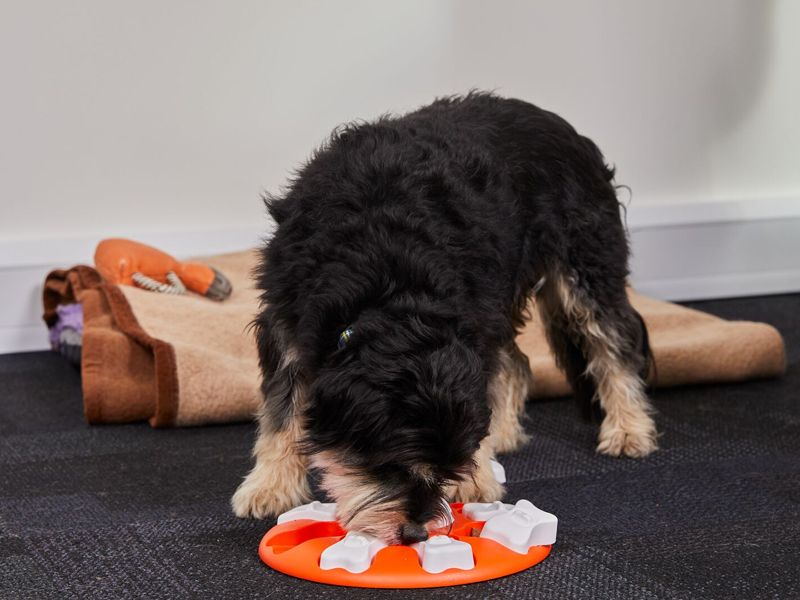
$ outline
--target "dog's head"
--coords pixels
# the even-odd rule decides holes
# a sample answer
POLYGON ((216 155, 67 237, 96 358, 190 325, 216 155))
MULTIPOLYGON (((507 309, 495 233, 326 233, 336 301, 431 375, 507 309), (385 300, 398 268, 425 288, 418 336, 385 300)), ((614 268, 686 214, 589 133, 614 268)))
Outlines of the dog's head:
POLYGON ((443 514, 446 489, 463 478, 471 477, 475 466, 472 458, 488 431, 490 417, 483 368, 476 354, 461 342, 414 319, 394 323, 364 319, 339 335, 338 346, 327 356, 311 388, 305 416, 307 435, 305 446, 314 466, 321 470, 323 488, 337 503, 339 521, 348 529, 374 534, 388 543, 409 543, 426 539, 428 527, 443 514))

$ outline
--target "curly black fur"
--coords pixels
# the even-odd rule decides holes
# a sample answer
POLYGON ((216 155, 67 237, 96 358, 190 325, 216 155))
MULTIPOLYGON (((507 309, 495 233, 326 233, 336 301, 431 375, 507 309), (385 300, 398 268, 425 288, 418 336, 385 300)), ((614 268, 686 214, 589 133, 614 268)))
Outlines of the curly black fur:
MULTIPOLYGON (((497 368, 498 352, 512 342, 525 317, 525 308, 535 283, 555 273, 570 274, 576 287, 630 340, 631 355, 640 354, 643 332, 624 295, 629 250, 613 182, 613 173, 592 141, 580 135, 562 118, 525 102, 484 93, 445 98, 408 115, 341 127, 298 173, 283 197, 267 199, 270 212, 278 227, 264 250, 258 280, 264 309, 256 320, 267 412, 276 431, 295 418, 303 419, 306 452, 336 451, 348 465, 382 483, 386 498, 404 499, 408 520, 422 523, 434 513, 444 485, 469 474, 472 457, 489 428, 491 412, 486 385, 497 368), (301 384, 308 389, 301 407, 291 391, 301 384), (340 333, 350 327, 350 339, 340 345, 340 333), (418 477, 420 464, 433 476, 418 477)), ((566 335, 559 359, 586 404, 595 394, 586 376, 586 351, 580 340, 566 335)))

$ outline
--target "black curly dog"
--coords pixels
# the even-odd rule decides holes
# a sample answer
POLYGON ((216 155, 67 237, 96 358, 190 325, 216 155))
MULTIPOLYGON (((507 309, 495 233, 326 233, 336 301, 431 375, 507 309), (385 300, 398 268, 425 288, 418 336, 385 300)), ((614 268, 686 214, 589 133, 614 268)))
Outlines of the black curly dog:
POLYGON ((391 544, 426 539, 427 525, 441 513, 442 500, 495 501, 505 492, 492 476, 490 457, 514 449, 527 440, 519 421, 532 380, 527 359, 514 343, 533 295, 557 359, 582 405, 601 409, 598 452, 640 457, 656 449, 656 432, 644 386, 650 362, 646 328, 625 294, 629 252, 612 175, 596 145, 556 115, 522 101, 473 92, 467 96, 442 99, 411 114, 341 127, 299 172, 284 196, 267 200, 278 229, 265 247, 258 276, 263 310, 255 320, 265 403, 254 453, 256 464, 231 500, 236 515, 261 517, 284 511, 308 499, 307 468, 320 468, 323 488, 337 503, 338 519, 347 528, 377 535, 391 544))

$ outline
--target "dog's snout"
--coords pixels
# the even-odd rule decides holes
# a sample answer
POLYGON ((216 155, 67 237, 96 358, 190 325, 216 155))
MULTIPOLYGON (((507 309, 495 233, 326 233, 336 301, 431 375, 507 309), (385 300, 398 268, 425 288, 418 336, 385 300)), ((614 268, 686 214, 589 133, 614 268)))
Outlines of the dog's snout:
POLYGON ((428 539, 428 532, 425 526, 418 523, 408 522, 401 526, 400 536, 403 544, 410 544, 424 541, 428 539))

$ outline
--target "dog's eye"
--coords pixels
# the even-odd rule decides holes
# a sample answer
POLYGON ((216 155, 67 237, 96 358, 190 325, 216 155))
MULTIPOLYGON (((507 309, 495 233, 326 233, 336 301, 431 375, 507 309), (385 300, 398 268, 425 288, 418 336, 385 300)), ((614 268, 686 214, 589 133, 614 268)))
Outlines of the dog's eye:
POLYGON ((353 333, 353 329, 349 327, 348 327, 339 334, 338 343, 338 349, 341 350, 345 348, 352 337, 353 333))

